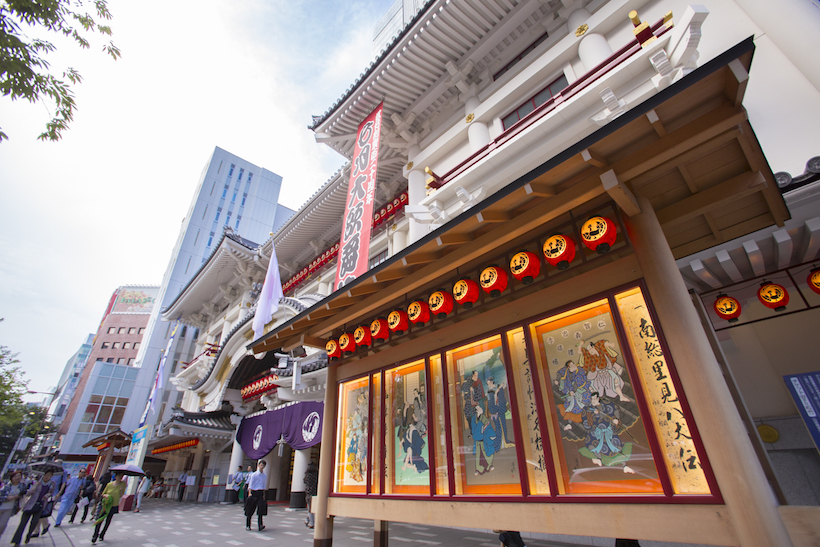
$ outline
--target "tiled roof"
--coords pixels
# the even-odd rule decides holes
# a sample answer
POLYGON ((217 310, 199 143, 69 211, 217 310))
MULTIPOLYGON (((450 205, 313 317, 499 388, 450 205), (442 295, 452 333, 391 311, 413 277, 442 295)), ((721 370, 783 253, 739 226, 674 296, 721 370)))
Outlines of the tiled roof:
POLYGON ((181 414, 174 415, 165 425, 170 427, 174 422, 193 426, 228 431, 233 431, 235 427, 230 419, 231 412, 221 410, 212 412, 188 412, 182 411, 181 414))
POLYGON ((786 193, 796 189, 810 184, 814 182, 820 181, 820 156, 816 156, 808 160, 804 173, 795 177, 786 172, 779 172, 775 174, 775 179, 782 193, 786 193))

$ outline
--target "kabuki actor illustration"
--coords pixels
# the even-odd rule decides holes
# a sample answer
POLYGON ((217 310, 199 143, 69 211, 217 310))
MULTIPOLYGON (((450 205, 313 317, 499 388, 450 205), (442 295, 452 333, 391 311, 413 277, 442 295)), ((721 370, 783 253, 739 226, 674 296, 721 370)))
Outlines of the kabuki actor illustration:
POLYGON ((339 452, 337 475, 337 485, 340 491, 364 491, 367 480, 368 458, 368 424, 369 402, 369 380, 365 378, 340 385, 340 409, 339 418, 342 426, 339 430, 344 433, 339 437, 339 452))
POLYGON ((536 328, 544 366, 543 376, 552 386, 546 390, 551 400, 553 422, 561 437, 563 450, 558 451, 566 493, 635 491, 646 492, 662 491, 634 391, 634 383, 627 369, 617 332, 608 303, 604 300, 541 322, 536 328))
POLYGON ((387 441, 388 455, 392 453, 392 461, 388 461, 388 487, 395 492, 429 492, 429 448, 427 407, 427 390, 425 370, 425 364, 423 360, 386 371, 386 387, 388 410, 392 418, 392 438, 387 441), (407 486, 416 486, 420 488, 402 488, 407 486))
MULTIPOLYGON (((482 487, 492 485, 496 488, 507 485, 520 489, 513 425, 510 405, 509 385, 504 364, 500 340, 498 337, 447 353, 452 377, 451 381, 455 386, 455 396, 451 401, 451 421, 455 429, 454 438, 457 466, 461 463, 461 485, 466 493, 486 491, 482 487)), ((496 491, 506 492, 505 488, 496 491)))

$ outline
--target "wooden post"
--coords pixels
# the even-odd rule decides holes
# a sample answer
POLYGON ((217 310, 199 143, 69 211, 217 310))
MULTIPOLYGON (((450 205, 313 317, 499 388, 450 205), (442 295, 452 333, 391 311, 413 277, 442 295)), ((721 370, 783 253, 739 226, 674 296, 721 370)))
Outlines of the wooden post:
POLYGON ((741 547, 790 547, 792 543, 777 509, 776 502, 747 434, 676 264, 672 253, 651 203, 646 197, 638 197, 641 214, 624 219, 648 288, 709 459, 741 547))
POLYGON ((337 365, 328 365, 327 372, 323 418, 322 445, 320 459, 317 494, 312 501, 312 506, 315 510, 314 547, 332 547, 333 524, 332 517, 328 517, 327 510, 328 495, 332 488, 333 472, 335 449, 333 442, 336 424, 337 400, 338 388, 336 384, 337 365))
POLYGON ((389 529, 389 521, 374 519, 374 547, 388 547, 389 529))

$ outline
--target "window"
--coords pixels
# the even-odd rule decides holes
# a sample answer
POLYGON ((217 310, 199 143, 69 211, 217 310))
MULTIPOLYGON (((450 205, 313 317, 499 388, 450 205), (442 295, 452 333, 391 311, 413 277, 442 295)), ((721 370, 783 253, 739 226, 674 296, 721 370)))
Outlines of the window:
POLYGON ((198 340, 199 332, 200 332, 198 327, 194 331, 193 339, 194 341, 198 340))
POLYGON ((139 328, 138 333, 139 334, 143 334, 145 330, 145 328, 139 328))
POLYGON ((126 342, 122 345, 123 349, 130 349, 131 345, 130 343, 126 342))
POLYGON ((106 361, 108 363, 114 363, 114 358, 107 358, 106 361))
POLYGON ((96 362, 102 362, 104 359, 102 357, 98 357, 96 360, 96 362))
POLYGON ((184 273, 187 274, 189 269, 192 258, 192 257, 189 256, 189 259, 187 263, 186 268, 184 273))
POLYGON ((134 364, 135 359, 133 358, 129 358, 127 364, 129 366, 133 366, 134 364))
POLYGON ((503 68, 493 75, 493 80, 496 80, 509 70, 522 59, 540 44, 548 38, 548 33, 545 32, 531 44, 504 66, 503 68))
POLYGON ((184 339, 187 333, 187 325, 183 325, 180 334, 180 338, 183 339, 184 339))
POLYGON ((237 182, 240 182, 244 173, 244 169, 242 168, 240 168, 239 174, 237 180, 237 182))
POLYGON ((505 130, 511 127, 520 120, 540 106, 550 100, 555 95, 565 88, 568 84, 566 76, 562 75, 534 96, 523 103, 515 110, 503 118, 502 123, 505 130))
POLYGON ((132 327, 128 329, 128 334, 136 334, 137 330, 136 328, 132 327))
POLYGON ((126 363, 126 359, 124 358, 118 358, 117 360, 117 364, 124 365, 126 363))
POLYGON ((121 334, 125 334, 127 329, 125 327, 121 327, 118 329, 118 333, 121 334))
POLYGON ((118 342, 113 342, 112 347, 112 349, 119 349, 120 347, 120 343, 118 342))
POLYGON ((101 349, 106 349, 110 348, 110 344, 107 342, 102 342, 101 347, 101 349))
POLYGON ((235 166, 235 164, 231 164, 228 176, 231 177, 232 177, 235 166))
POLYGON ((137 342, 133 344, 133 349, 139 349, 140 345, 140 342, 137 342))
POLYGON ((251 171, 248 176, 246 187, 250 184, 251 180, 252 180, 253 174, 251 171))
POLYGON ((115 334, 116 332, 116 327, 110 327, 108 330, 108 334, 115 334))
POLYGON ((241 219, 241 216, 238 216, 236 220, 235 226, 236 227, 234 228, 238 230, 241 219))
POLYGON ((196 246, 198 241, 198 236, 199 238, 200 232, 202 230, 197 230, 197 233, 195 237, 194 246, 196 246))
POLYGON ((388 259, 388 250, 386 249, 375 256, 370 259, 370 268, 373 268, 388 259))
POLYGON ((216 181, 214 181, 211 192, 210 193, 211 197, 212 196, 215 189, 216 183, 216 181))
POLYGON ((223 164, 223 162, 221 159, 218 169, 217 173, 218 175, 221 171, 221 168, 223 164))

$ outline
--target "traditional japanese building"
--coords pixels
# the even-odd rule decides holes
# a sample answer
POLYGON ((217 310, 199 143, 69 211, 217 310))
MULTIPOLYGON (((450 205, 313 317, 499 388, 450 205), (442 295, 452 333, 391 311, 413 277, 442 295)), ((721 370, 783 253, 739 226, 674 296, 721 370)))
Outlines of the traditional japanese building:
MULTIPOLYGON (((736 366, 721 348, 727 335, 750 336, 743 323, 729 333, 705 307, 718 298, 704 289, 725 289, 744 310, 737 317, 731 304, 713 311, 747 323, 814 317, 813 263, 818 254, 817 223, 810 214, 795 224, 772 169, 796 172, 818 148, 812 121, 820 111, 817 68, 795 53, 780 27, 743 2, 715 2, 705 7, 669 1, 518 2, 430 0, 336 104, 312 123, 317 138, 351 159, 350 187, 342 194, 336 247, 327 224, 301 223, 302 230, 326 230, 308 260, 280 257, 280 264, 297 268, 285 282, 286 294, 304 295, 315 286, 319 295, 291 317, 278 318, 249 347, 258 356, 324 346, 331 361, 322 369, 326 383, 315 546, 331 545, 335 515, 373 519, 375 545, 387 545, 390 521, 605 538, 621 537, 709 545, 810 545, 819 537, 817 506, 788 504, 770 456, 757 437, 760 414, 750 413, 743 400, 778 375, 817 371, 816 360, 793 366, 756 363, 754 377, 735 382, 725 372, 736 366), (349 235, 366 232, 365 225, 386 232, 384 257, 349 235), (358 203, 378 157, 372 224, 358 203), (775 98, 766 90, 773 75, 788 75, 791 86, 775 98), (380 222, 382 206, 395 191, 402 214, 380 222), (758 238, 774 241, 773 246, 744 244, 758 238), (336 264, 337 280, 327 275, 326 264, 336 264), (761 307, 747 305, 749 290, 761 307), (352 273, 363 255, 367 267, 352 273)), ((803 177, 809 189, 818 170, 814 158, 803 177)), ((810 12, 797 24, 816 29, 810 12)))

